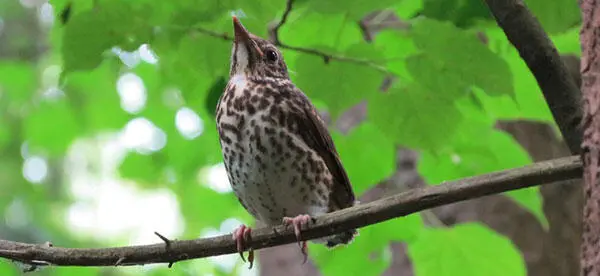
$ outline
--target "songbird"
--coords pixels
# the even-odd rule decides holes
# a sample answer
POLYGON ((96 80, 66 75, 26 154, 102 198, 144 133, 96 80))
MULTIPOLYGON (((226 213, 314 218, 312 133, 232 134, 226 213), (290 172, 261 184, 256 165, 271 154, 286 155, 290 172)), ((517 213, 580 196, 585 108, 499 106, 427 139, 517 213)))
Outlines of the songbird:
MULTIPOLYGON (((234 39, 230 63, 230 76, 224 92, 220 97, 216 111, 216 121, 225 168, 234 193, 243 207, 257 220, 268 226, 283 224, 292 225, 306 263, 307 255, 306 241, 301 241, 301 230, 316 216, 353 206, 357 200, 326 125, 309 99, 290 79, 282 53, 274 44, 247 31, 237 17, 233 16, 234 39)), ((311 241, 331 247, 350 243, 358 232, 354 229, 311 241)), ((237 249, 244 261, 243 251, 251 234, 251 228, 242 224, 233 234, 237 249)), ((253 252, 251 248, 248 258, 252 268, 253 252)))

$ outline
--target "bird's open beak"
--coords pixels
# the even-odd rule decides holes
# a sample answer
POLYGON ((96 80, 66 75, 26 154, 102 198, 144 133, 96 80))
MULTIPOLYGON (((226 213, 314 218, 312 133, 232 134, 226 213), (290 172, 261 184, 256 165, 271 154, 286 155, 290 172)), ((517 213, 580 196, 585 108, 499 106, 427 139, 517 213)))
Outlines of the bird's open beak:
POLYGON ((250 48, 254 49, 259 56, 263 56, 263 53, 255 42, 251 39, 250 34, 241 23, 237 17, 233 15, 232 20, 233 18, 234 34, 234 43, 238 44, 241 43, 246 44, 250 48))

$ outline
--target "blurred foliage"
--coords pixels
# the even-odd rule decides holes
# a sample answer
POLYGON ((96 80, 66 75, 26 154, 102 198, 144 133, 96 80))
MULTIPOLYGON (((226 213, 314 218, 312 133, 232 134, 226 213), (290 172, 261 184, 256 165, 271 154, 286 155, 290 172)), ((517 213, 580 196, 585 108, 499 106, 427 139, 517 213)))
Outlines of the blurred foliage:
MULTIPOLYGON (((232 194, 215 191, 209 184, 206 170, 222 162, 214 120, 215 104, 227 81, 231 43, 197 30, 198 26, 219 33, 231 33, 231 13, 236 13, 251 32, 266 37, 268 24, 280 18, 286 6, 283 0, 252 1, 242 0, 125 1, 115 0, 53 0, 38 7, 24 7, 16 1, 0 0, 0 37, 18 33, 10 43, 0 45, 0 207, 6 219, 0 223, 0 237, 38 244, 47 240, 62 246, 92 247, 128 244, 127 238, 106 236, 97 240, 81 234, 65 223, 69 206, 80 203, 68 178, 80 161, 67 162, 76 142, 97 143, 105 135, 125 132, 133 120, 142 120, 160 131, 155 133, 137 132, 141 139, 159 138, 164 144, 142 149, 130 146, 119 160, 117 176, 143 190, 167 189, 175 195, 185 227, 178 239, 194 238, 207 229, 219 229, 229 217, 253 223, 232 194), (127 109, 127 101, 117 88, 124 75, 134 76, 143 82, 143 105, 127 109), (23 175, 27 161, 36 156, 46 159, 48 177, 39 184, 23 175), (199 116, 200 134, 187 135, 175 124, 183 108, 199 116), (37 25, 23 18, 36 17, 45 11, 56 19, 50 23, 37 25), (47 44, 47 50, 39 49, 37 58, 19 54, 37 44, 47 44), (141 58, 142 49, 149 49, 156 57, 141 58)), ((453 179, 531 164, 530 156, 509 135, 494 128, 497 119, 528 119, 554 123, 533 76, 492 18, 482 0, 327 1, 297 0, 286 24, 280 30, 280 40, 287 44, 354 58, 370 60, 399 77, 386 92, 379 91, 385 74, 370 66, 335 60, 326 63, 316 55, 283 49, 293 81, 336 120, 349 108, 367 100, 367 119, 346 133, 330 128, 344 164, 359 196, 394 173, 396 145, 403 145, 422 152, 419 170, 428 183, 434 184, 453 179), (383 8, 412 26, 407 29, 381 31, 370 44, 364 41, 357 19, 383 8)), ((324 275, 379 275, 391 264, 390 241, 405 242, 417 275, 487 275, 501 265, 503 275, 525 275, 524 260, 510 241, 481 224, 471 223, 448 228, 425 228, 418 214, 362 228, 355 243, 331 251, 311 243, 311 256, 324 275)), ((525 0, 562 52, 579 54, 578 32, 579 14, 576 1, 525 0)), ((42 268, 40 275, 116 275, 129 274, 166 275, 170 273, 228 275, 245 269, 240 260, 231 273, 209 260, 196 260, 175 265, 171 271, 160 265, 141 268, 42 268)), ((506 193, 547 227, 538 187, 506 193)), ((97 174, 104 170, 98 160, 111 153, 98 149, 83 153, 94 161, 83 168, 97 174)), ((19 275, 17 266, 0 260, 0 275, 19 275)))

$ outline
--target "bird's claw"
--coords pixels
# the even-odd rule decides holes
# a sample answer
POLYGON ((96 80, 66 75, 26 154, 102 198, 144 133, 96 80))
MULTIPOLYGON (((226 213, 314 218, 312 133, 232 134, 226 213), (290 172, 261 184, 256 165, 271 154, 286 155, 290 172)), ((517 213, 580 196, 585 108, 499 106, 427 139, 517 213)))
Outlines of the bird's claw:
MULTIPOLYGON (((240 255, 240 256, 245 263, 247 261, 244 257, 243 252, 245 248, 247 243, 251 240, 251 228, 244 225, 242 225, 236 229, 233 233, 232 236, 233 236, 233 240, 236 241, 237 250, 240 255)), ((249 269, 252 268, 254 259, 254 252, 252 248, 250 248, 249 251, 248 257, 248 261, 250 264, 249 269)))
POLYGON ((309 215, 299 215, 293 218, 289 217, 284 217, 283 220, 284 225, 293 225, 294 228, 294 232, 297 239, 298 244, 304 257, 303 264, 307 262, 308 254, 307 250, 308 252, 307 242, 305 241, 301 241, 301 229, 303 226, 307 226, 311 218, 309 215))

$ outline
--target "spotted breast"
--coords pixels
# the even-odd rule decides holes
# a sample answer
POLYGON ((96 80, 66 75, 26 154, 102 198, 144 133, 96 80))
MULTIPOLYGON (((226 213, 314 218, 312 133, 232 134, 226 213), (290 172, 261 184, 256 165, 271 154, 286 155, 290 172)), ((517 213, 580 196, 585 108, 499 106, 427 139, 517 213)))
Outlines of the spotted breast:
POLYGON ((332 175, 326 168, 324 161, 302 138, 301 125, 297 118, 303 114, 303 107, 306 103, 301 95, 295 95, 293 85, 288 81, 271 80, 259 83, 247 80, 242 76, 235 76, 229 84, 218 107, 217 122, 222 143, 224 161, 233 190, 243 206, 257 219, 269 225, 280 224, 283 217, 295 216, 301 214, 319 215, 328 212, 328 192, 332 182, 332 175))

